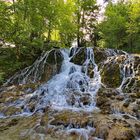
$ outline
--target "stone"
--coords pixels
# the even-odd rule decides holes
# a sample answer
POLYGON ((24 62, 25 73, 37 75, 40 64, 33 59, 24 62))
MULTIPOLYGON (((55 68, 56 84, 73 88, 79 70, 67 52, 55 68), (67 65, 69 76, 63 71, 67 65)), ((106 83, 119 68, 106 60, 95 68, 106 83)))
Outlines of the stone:
POLYGON ((124 100, 124 96, 122 95, 117 95, 116 98, 117 100, 122 101, 124 100))
POLYGON ((107 53, 106 55, 105 49, 100 49, 102 48, 98 49, 100 48, 94 48, 94 55, 95 61, 98 65, 102 62, 104 62, 107 58, 107 53))
POLYGON ((46 63, 44 67, 44 72, 42 74, 41 78, 41 82, 45 82, 51 79, 52 77, 53 76, 58 73, 60 72, 61 66, 63 61, 63 57, 60 51, 61 50, 52 50, 49 54, 47 58, 46 63))
POLYGON ((45 127, 43 126, 36 126, 38 127, 34 128, 36 132, 42 134, 46 134, 46 132, 47 132, 45 127))
POLYGON ((74 62, 72 63, 79 65, 83 65, 83 64, 86 60, 86 48, 82 47, 80 49, 79 47, 76 51, 76 54, 71 58, 70 62, 74 62))
POLYGON ((107 140, 133 140, 135 138, 135 134, 132 128, 126 127, 121 124, 117 124, 119 125, 116 125, 110 130, 108 135, 107 140))
POLYGON ((105 65, 104 66, 101 73, 102 81, 108 88, 116 88, 120 86, 122 81, 121 75, 120 71, 119 64, 114 64, 116 63, 111 64, 113 63, 109 63, 105 65))
POLYGON ((129 99, 125 101, 123 105, 124 107, 128 107, 130 103, 130 100, 129 99))
POLYGON ((91 99, 90 94, 86 93, 88 94, 83 95, 80 99, 80 102, 84 103, 82 104, 85 105, 89 105, 91 103, 91 99))
POLYGON ((4 115, 8 116, 15 115, 21 113, 22 109, 17 107, 11 106, 9 107, 5 107, 2 111, 3 114, 4 112, 4 115))
POLYGON ((100 107, 101 106, 105 104, 105 103, 109 101, 109 99, 104 97, 97 97, 96 101, 96 105, 100 107))

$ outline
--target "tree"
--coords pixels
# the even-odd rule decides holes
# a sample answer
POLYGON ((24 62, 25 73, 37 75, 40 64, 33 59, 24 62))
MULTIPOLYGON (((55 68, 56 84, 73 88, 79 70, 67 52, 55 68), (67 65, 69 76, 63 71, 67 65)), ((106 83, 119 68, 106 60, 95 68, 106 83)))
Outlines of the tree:
POLYGON ((98 10, 98 6, 96 5, 96 1, 94 0, 88 0, 84 1, 80 0, 76 0, 76 6, 77 8, 75 13, 76 17, 77 33, 77 42, 78 46, 80 46, 86 42, 87 42, 87 38, 86 40, 87 37, 89 42, 90 41, 94 40, 95 45, 96 44, 95 37, 96 36, 95 33, 96 26, 97 20, 98 10))
POLYGON ((105 43, 105 47, 121 49, 133 52, 133 51, 137 51, 140 50, 140 44, 139 46, 140 38, 140 17, 139 12, 140 14, 140 1, 136 0, 130 0, 126 2, 123 1, 125 0, 121 0, 116 3, 109 2, 106 8, 104 20, 99 24, 100 37, 102 38, 99 42, 104 41, 105 43))
POLYGON ((139 15, 140 11, 140 1, 136 0, 134 0, 130 3, 129 12, 129 22, 128 20, 126 25, 127 29, 127 34, 128 46, 130 49, 130 51, 136 51, 140 50, 140 13, 139 15))
POLYGON ((128 20, 128 4, 123 4, 125 3, 119 2, 114 4, 114 3, 111 2, 107 5, 105 13, 105 17, 104 21, 100 23, 99 28, 102 34, 101 38, 103 38, 105 42, 107 47, 111 48, 115 48, 119 49, 119 48, 121 49, 126 42, 126 24, 128 20))

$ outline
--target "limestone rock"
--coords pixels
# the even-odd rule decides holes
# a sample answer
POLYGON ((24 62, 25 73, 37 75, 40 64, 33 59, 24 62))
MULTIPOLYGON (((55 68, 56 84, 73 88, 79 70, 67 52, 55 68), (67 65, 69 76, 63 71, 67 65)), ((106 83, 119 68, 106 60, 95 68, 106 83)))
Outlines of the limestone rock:
MULTIPOLYGON (((83 64, 86 60, 86 48, 77 48, 76 53, 71 59, 70 61, 74 63, 75 64, 79 65, 83 65, 83 64)), ((71 51, 73 51, 72 49, 71 51)))

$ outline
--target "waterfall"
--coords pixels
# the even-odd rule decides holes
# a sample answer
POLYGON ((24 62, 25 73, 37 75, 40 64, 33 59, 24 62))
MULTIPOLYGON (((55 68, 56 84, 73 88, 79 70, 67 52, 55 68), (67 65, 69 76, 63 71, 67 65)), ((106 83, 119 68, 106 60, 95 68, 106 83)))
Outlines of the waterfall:
MULTIPOLYGON (((94 60, 94 56, 93 49, 91 48, 87 48, 87 52, 86 55, 87 57, 83 65, 84 66, 77 65, 69 61, 74 56, 69 57, 69 51, 66 49, 62 49, 61 52, 63 56, 64 60, 63 60, 61 68, 60 73, 56 74, 52 79, 47 82, 43 84, 32 94, 32 99, 35 95, 39 98, 36 107, 35 111, 41 110, 42 109, 49 105, 54 109, 61 110, 67 109, 78 110, 92 111, 95 107, 96 108, 95 104, 96 104, 95 100, 95 96, 97 92, 100 87, 101 82, 100 73, 98 70, 98 66, 96 64, 94 60), (90 78, 87 74, 88 69, 89 65, 93 65, 93 67, 94 67, 92 71, 94 72, 93 78, 90 78), (83 73, 83 66, 85 70, 83 73)), ((75 55, 75 52, 72 54, 75 55)))
MULTIPOLYGON (((103 140, 105 136, 102 133, 102 129, 98 128, 98 123, 103 125, 103 133, 113 129, 110 127, 117 127, 117 119, 124 120, 124 117, 139 124, 139 115, 137 112, 137 106, 140 102, 134 94, 133 96, 133 91, 136 93, 140 91, 139 84, 139 79, 140 67, 139 63, 140 57, 134 56, 122 51, 110 49, 88 48, 77 48, 75 47, 70 49, 54 49, 47 52, 43 52, 41 56, 30 66, 18 72, 9 79, 7 81, 3 86, 5 87, 0 96, 1 98, 6 97, 8 98, 1 101, 1 107, 6 106, 6 111, 0 108, 0 118, 10 118, 34 116, 38 114, 42 117, 47 111, 47 117, 48 121, 46 127, 60 135, 65 135, 66 137, 73 136, 79 139, 87 140, 92 139, 99 140, 103 140), (5 113, 8 109, 13 111, 13 113, 5 113), (113 83, 116 79, 118 83, 114 87, 113 83), (31 85, 37 85, 32 91, 31 85), (64 122, 63 119, 63 115, 66 113, 71 116, 64 116, 64 122), (128 109, 129 104, 131 104, 130 109, 128 109), (8 97, 12 95, 12 99, 8 97), (16 88, 20 90, 17 92, 16 88), (133 101, 131 97, 134 97, 133 101), (62 118, 60 117, 62 113, 62 118)), ((41 134, 40 133, 41 139, 45 139, 45 135, 41 134)), ((119 125, 122 126, 124 122, 118 121, 119 125)))

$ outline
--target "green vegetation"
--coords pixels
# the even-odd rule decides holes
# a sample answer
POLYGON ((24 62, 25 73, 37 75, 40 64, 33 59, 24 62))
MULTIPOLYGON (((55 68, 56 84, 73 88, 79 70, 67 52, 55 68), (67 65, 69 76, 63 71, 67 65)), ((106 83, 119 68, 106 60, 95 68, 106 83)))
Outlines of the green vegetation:
POLYGON ((7 46, 4 48, 2 42, 0 48, 0 83, 2 83, 7 77, 11 76, 14 72, 27 66, 31 64, 40 53, 44 50, 48 50, 55 46, 60 47, 70 47, 75 39, 79 47, 84 46, 91 46, 113 48, 125 50, 129 52, 140 53, 140 0, 129 0, 126 2, 120 0, 116 3, 109 1, 106 7, 105 12, 105 16, 102 21, 98 21, 99 11, 100 7, 96 4, 96 0, 36 0, 11 0, 10 2, 6 0, 0 0, 0 41, 12 43, 16 46, 13 48, 7 46))
POLYGON ((121 0, 119 2, 114 4, 111 2, 107 5, 105 13, 105 19, 99 25, 99 31, 101 39, 100 38, 99 44, 103 46, 104 47, 120 49, 130 52, 140 53, 140 1, 138 0, 128 0, 128 2, 124 2, 121 0))

